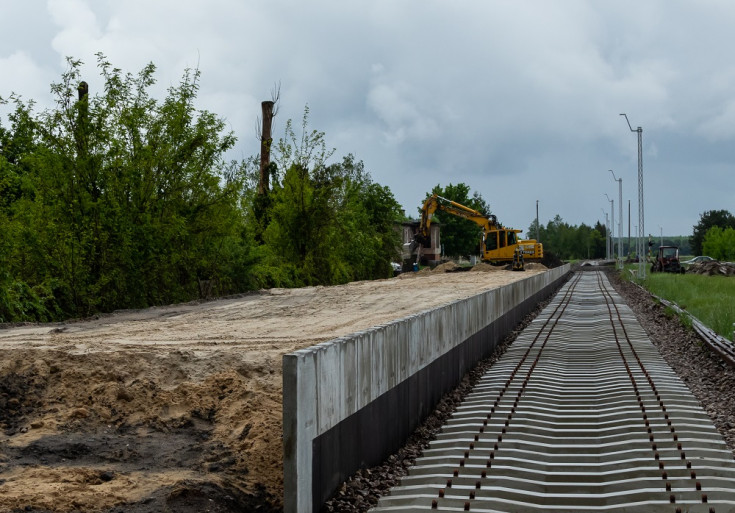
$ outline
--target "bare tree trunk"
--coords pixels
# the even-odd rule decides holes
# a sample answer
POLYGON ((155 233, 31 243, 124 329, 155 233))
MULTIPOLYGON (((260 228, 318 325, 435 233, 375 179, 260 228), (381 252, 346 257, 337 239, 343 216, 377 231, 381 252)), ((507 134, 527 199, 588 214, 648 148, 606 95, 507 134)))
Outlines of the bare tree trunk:
POLYGON ((266 195, 269 190, 269 179, 268 170, 270 162, 270 153, 272 142, 272 136, 271 132, 272 126, 272 122, 274 115, 273 111, 274 107, 274 101, 264 101, 261 103, 262 109, 262 130, 260 140, 261 140, 260 167, 260 179, 258 189, 258 195, 266 195))

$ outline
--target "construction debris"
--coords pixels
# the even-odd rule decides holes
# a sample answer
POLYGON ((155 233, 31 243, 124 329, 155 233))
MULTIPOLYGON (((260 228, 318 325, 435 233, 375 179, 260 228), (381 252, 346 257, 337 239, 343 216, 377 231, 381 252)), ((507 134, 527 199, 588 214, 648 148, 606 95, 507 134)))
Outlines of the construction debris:
POLYGON ((735 276, 735 263, 731 262, 709 261, 695 264, 689 265, 686 272, 690 273, 713 276, 716 275, 731 276, 735 276))

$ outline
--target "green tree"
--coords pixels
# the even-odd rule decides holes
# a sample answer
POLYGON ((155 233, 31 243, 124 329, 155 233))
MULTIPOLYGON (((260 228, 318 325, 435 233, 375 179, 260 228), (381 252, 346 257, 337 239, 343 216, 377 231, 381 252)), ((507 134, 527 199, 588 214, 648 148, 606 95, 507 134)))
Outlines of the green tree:
POLYGON ((357 279, 387 278, 391 272, 390 261, 396 257, 399 236, 394 226, 400 215, 400 208, 389 189, 373 183, 362 162, 356 162, 350 154, 341 163, 326 165, 334 150, 327 150, 324 133, 308 129, 308 106, 302 120, 302 136, 296 136, 289 119, 286 125, 286 136, 276 144, 278 168, 269 197, 268 224, 263 237, 271 265, 263 269, 263 284, 275 279, 296 284, 328 284, 343 283, 357 279))
MULTIPOLYGON (((467 256, 476 254, 482 231, 481 227, 469 220, 443 212, 437 210, 435 217, 441 224, 441 241, 443 246, 444 254, 454 256, 467 256)), ((427 194, 427 198, 433 193, 488 215, 492 212, 488 204, 476 190, 470 197, 470 186, 464 183, 459 183, 455 185, 451 183, 444 187, 438 184, 427 194)))
POLYGON ((714 210, 710 211, 706 211, 700 215, 699 222, 693 228, 693 233, 690 239, 691 250, 695 256, 703 254, 703 245, 704 237, 710 228, 717 226, 723 229, 728 228, 735 228, 735 217, 728 210, 714 210))
MULTIPOLYGON (((539 226, 540 240, 544 247, 544 252, 553 254, 562 259, 577 259, 600 258, 604 257, 606 248, 605 235, 606 228, 598 222, 593 228, 583 223, 579 226, 573 226, 563 221, 560 216, 556 215, 553 220, 549 221, 546 226, 539 226)), ((535 218, 528 230, 528 236, 535 238, 536 234, 536 223, 535 218)))
POLYGON ((151 98, 148 91, 154 82, 155 68, 151 63, 134 76, 112 67, 101 54, 97 64, 105 84, 103 93, 92 96, 79 94, 81 62, 72 59, 60 82, 52 85, 56 107, 34 115, 31 103, 17 102, 11 139, 2 148, 23 148, 5 157, 3 176, 18 177, 25 185, 4 211, 3 230, 9 234, 7 274, 44 297, 53 297, 54 311, 69 315, 87 315, 94 312, 187 300, 199 296, 202 282, 220 292, 237 289, 244 275, 237 267, 249 250, 238 203, 243 181, 238 167, 224 162, 223 155, 236 141, 223 120, 211 113, 195 109, 200 72, 186 70, 179 85, 171 87, 163 103, 151 98))
POLYGON ((724 229, 718 226, 713 226, 705 234, 703 242, 703 252, 708 255, 717 260, 724 261, 735 261, 735 229, 729 227, 724 229))

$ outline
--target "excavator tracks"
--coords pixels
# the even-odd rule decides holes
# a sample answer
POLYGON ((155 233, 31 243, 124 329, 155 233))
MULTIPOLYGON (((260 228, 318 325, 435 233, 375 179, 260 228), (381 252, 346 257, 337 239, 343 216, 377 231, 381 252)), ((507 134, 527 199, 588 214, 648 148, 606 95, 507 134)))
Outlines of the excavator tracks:
POLYGON ((577 273, 480 381, 409 472, 370 512, 468 511, 483 512, 563 512, 586 511, 627 512, 735 512, 735 464, 733 456, 696 399, 660 356, 634 315, 601 272, 577 273))

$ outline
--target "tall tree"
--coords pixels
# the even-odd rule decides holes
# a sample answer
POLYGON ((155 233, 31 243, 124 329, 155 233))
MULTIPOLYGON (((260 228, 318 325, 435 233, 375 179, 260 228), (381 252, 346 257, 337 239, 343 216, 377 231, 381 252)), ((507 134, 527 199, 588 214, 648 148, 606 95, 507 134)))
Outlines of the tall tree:
POLYGON ((696 255, 701 255, 703 251, 702 247, 705 235, 711 227, 717 226, 722 229, 728 228, 735 228, 735 217, 728 210, 713 210, 706 211, 700 215, 699 222, 693 228, 693 233, 690 239, 691 250, 696 255))
POLYGON ((270 262, 277 262, 265 271, 263 284, 275 285, 279 283, 306 284, 328 284, 343 283, 357 279, 384 278, 391 274, 390 261, 397 257, 398 233, 395 229, 395 223, 400 217, 400 208, 389 189, 373 183, 362 162, 355 162, 353 155, 346 156, 340 164, 326 164, 335 150, 327 150, 324 133, 308 129, 308 117, 309 111, 307 106, 303 116, 300 137, 294 132, 290 119, 286 124, 286 137, 277 144, 279 165, 273 185, 268 215, 270 222, 263 234, 270 262))
POLYGON ((718 226, 713 226, 707 232, 704 237, 703 246, 703 252, 717 260, 726 261, 735 261, 735 229, 730 227, 723 229, 718 226))
MULTIPOLYGON (((444 254, 452 256, 466 256, 477 254, 477 248, 480 241, 482 230, 477 224, 466 219, 438 211, 435 216, 441 224, 441 242, 444 248, 444 254)), ((487 215, 491 213, 489 205, 476 190, 470 197, 470 186, 464 183, 459 183, 455 185, 451 183, 444 187, 438 184, 427 194, 427 198, 432 194, 437 194, 441 196, 487 215)))

